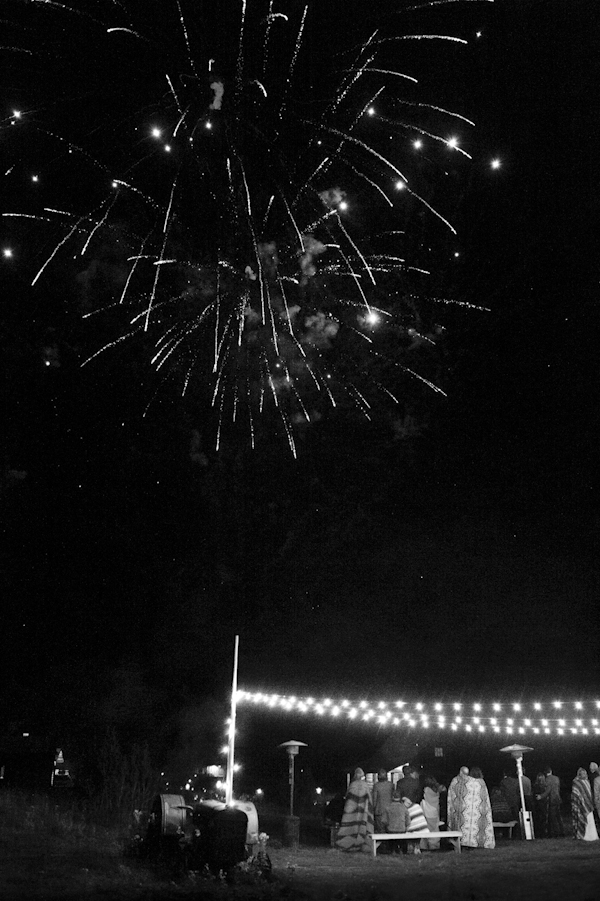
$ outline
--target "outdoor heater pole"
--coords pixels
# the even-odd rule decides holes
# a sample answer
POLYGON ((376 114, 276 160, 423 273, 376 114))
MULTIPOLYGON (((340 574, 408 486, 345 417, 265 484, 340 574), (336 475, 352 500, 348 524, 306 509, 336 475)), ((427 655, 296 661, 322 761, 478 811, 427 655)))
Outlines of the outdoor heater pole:
POLYGON ((294 800, 294 785, 295 763, 295 756, 288 751, 289 755, 289 776, 290 798, 290 817, 292 817, 294 812, 293 810, 294 800))
POLYGON ((237 682, 239 639, 239 635, 235 636, 233 671, 231 699, 231 706, 228 743, 227 769, 226 788, 226 805, 231 806, 233 799, 234 756, 235 748, 235 736, 236 716, 237 694, 237 682))

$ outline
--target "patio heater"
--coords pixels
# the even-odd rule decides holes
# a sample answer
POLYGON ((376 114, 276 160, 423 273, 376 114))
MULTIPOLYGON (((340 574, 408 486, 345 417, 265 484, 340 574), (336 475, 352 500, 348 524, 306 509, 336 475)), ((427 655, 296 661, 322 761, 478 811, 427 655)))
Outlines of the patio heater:
POLYGON ((290 792, 290 812, 285 821, 284 829, 286 844, 291 847, 297 849, 299 842, 299 818, 294 816, 294 796, 295 774, 294 770, 295 762, 295 757, 298 755, 300 747, 307 747, 306 743, 296 740, 290 740, 279 745, 279 747, 284 748, 288 755, 289 769, 288 767, 290 792))
POLYGON ((516 762, 518 780, 521 802, 520 822, 522 833, 526 840, 532 840, 534 837, 532 817, 531 812, 526 809, 524 792, 523 787, 523 774, 522 759, 524 753, 534 750, 533 748, 516 744, 514 744, 503 748, 499 750, 504 753, 510 753, 516 762))

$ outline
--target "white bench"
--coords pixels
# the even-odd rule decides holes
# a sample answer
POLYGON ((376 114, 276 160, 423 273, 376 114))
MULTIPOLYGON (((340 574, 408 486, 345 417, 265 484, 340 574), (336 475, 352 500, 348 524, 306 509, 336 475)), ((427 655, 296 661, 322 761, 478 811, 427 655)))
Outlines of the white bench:
POLYGON ((510 821, 506 822, 493 822, 493 830, 500 829, 498 830, 507 829, 509 834, 509 838, 512 838, 512 834, 513 828, 517 825, 517 821, 510 821))
POLYGON ((375 857, 381 842, 391 840, 401 840, 418 841, 423 838, 428 839, 449 839, 456 852, 460 853, 462 833, 459 831, 414 831, 416 832, 396 833, 374 833, 370 835, 372 843, 373 857, 375 857))

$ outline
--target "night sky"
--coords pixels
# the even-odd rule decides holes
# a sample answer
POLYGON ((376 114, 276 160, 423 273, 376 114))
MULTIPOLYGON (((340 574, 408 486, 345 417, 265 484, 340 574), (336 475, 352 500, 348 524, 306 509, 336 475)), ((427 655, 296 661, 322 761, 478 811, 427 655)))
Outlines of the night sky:
MULTIPOLYGON (((207 756, 226 715, 234 634, 241 635, 239 685, 287 693, 593 698, 599 681, 598 263, 600 238, 599 123, 593 0, 498 0, 409 10, 396 33, 433 32, 463 36, 467 46, 407 41, 389 63, 418 73, 426 100, 476 121, 475 128, 463 125, 464 145, 473 159, 435 164, 424 158, 414 176, 454 224, 458 235, 441 228, 439 219, 411 208, 404 217, 414 250, 431 253, 430 291, 474 306, 441 305, 435 312, 447 330, 434 359, 422 359, 447 396, 411 383, 397 419, 376 411, 369 423, 342 404, 297 433, 295 458, 283 431, 267 412, 253 452, 234 429, 217 453, 206 389, 183 399, 176 379, 161 379, 151 366, 144 341, 122 342, 83 366, 88 355, 118 337, 126 326, 119 309, 83 320, 92 305, 107 306, 120 276, 118 252, 112 262, 109 236, 82 259, 67 250, 32 288, 31 281, 57 241, 25 220, 2 218, 0 243, 14 252, 2 259, 2 356, 8 409, 4 445, 0 719, 8 729, 73 736, 109 724, 141 739, 154 738, 158 755, 194 755, 199 746, 207 756)), ((118 130, 145 91, 141 75, 124 84, 114 107, 113 60, 98 58, 87 42, 93 29, 82 17, 6 2, 10 38, 15 47, 28 48, 44 20, 49 29, 49 58, 4 50, 3 210, 37 213, 57 204, 56 180, 62 180, 64 205, 78 211, 94 204, 93 188, 79 174, 69 181, 68 161, 48 132, 79 139, 114 133, 114 154, 121 160, 127 151, 118 130), (74 65, 106 72, 106 82, 76 86, 74 73, 52 51, 71 36, 74 65), (34 137, 13 121, 15 107, 30 111, 38 126, 34 137), (41 202, 31 197, 30 172, 40 172, 41 202)), ((330 3, 305 28, 310 62, 299 62, 308 100, 324 86, 322 47, 330 43, 332 55, 415 3, 330 3)), ((216 55, 238 52, 221 3, 206 4, 216 55)), ((374 207, 361 208, 361 235, 378 225, 374 207)), ((92 4, 104 23, 111 4, 92 4)), ((113 152, 107 143, 97 149, 105 160, 113 152)), ((137 118, 149 127, 157 110, 137 118)))

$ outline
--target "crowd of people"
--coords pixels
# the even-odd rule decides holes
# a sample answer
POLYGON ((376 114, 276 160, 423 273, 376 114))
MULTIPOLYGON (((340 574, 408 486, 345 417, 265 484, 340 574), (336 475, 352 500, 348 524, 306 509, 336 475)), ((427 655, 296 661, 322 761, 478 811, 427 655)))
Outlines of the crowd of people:
MULTIPOLYGON (((480 768, 463 766, 447 788, 431 776, 421 777, 417 767, 406 765, 399 780, 393 784, 385 770, 380 770, 375 784, 368 783, 362 768, 356 769, 345 796, 343 809, 335 843, 336 848, 345 851, 372 851, 372 834, 440 832, 440 822, 445 822, 448 831, 460 831, 462 847, 494 849, 495 845, 494 824, 514 823, 520 835, 522 802, 518 776, 505 773, 500 783, 489 791, 480 768)), ((523 770, 521 780, 525 810, 532 819, 536 838, 563 837, 565 833, 561 811, 561 788, 559 779, 548 766, 545 771, 538 773, 533 784, 523 770)), ((597 764, 591 762, 589 775, 584 767, 579 768, 571 786, 571 818, 573 837, 586 841, 597 841, 600 824, 600 770, 597 764)), ((415 841, 404 841, 388 849, 413 854, 440 850, 440 837, 415 836, 415 841)))
MULTIPOLYGON (((531 812, 533 819, 535 838, 552 838, 565 836, 565 831, 561 812, 562 802, 560 778, 555 775, 549 766, 542 772, 538 772, 533 785, 524 770, 522 780, 525 809, 531 812)), ((600 771, 597 763, 592 762, 589 766, 589 775, 584 767, 579 767, 571 786, 571 824, 574 838, 588 841, 598 841, 600 824, 600 771)), ((519 813, 522 806, 518 778, 506 773, 499 786, 494 787, 491 792, 491 800, 494 822, 519 821, 519 813)))

